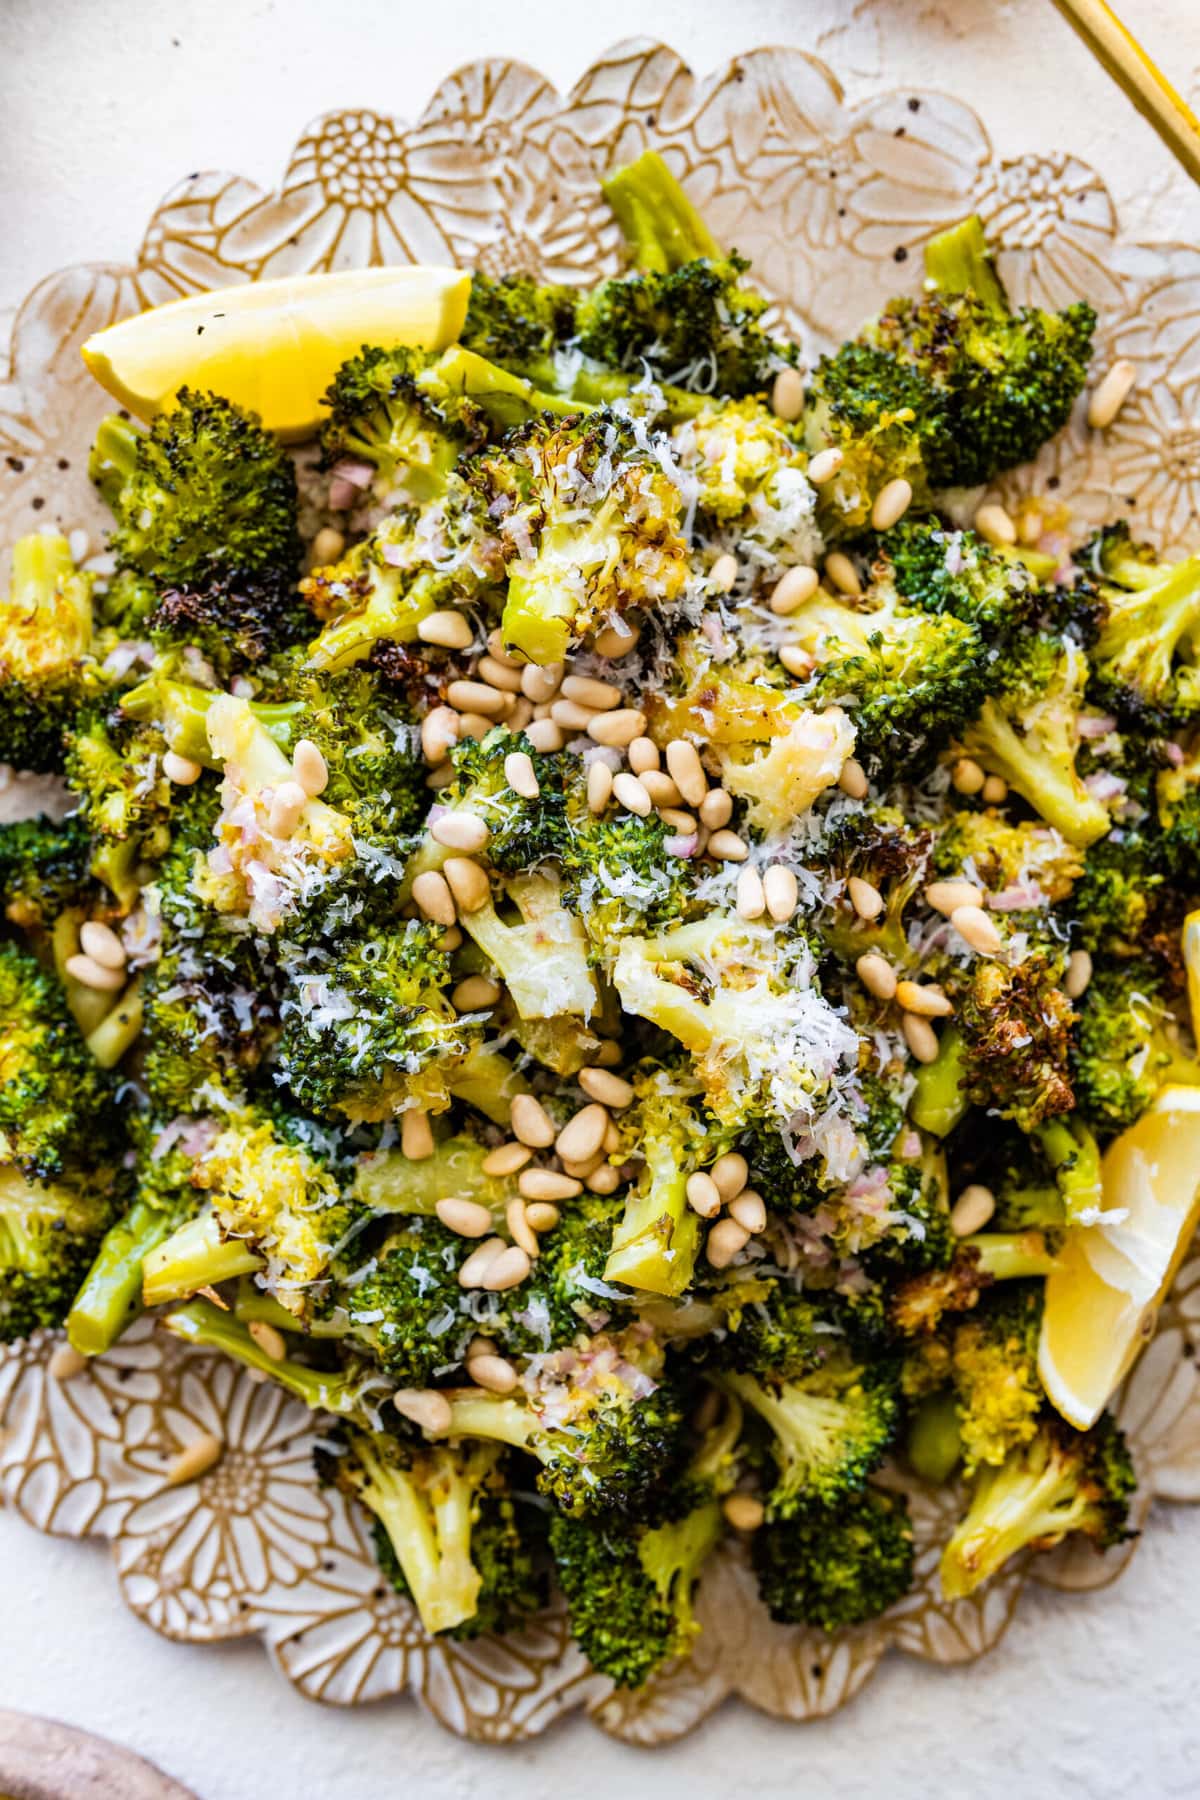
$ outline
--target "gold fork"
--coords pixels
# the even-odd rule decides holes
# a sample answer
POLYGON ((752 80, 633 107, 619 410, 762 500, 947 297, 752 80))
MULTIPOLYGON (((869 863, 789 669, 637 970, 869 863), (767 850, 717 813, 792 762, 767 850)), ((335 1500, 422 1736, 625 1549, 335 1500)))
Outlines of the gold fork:
POLYGON ((1104 0, 1053 0, 1056 6, 1146 120, 1150 123, 1193 180, 1200 182, 1200 121, 1104 0))

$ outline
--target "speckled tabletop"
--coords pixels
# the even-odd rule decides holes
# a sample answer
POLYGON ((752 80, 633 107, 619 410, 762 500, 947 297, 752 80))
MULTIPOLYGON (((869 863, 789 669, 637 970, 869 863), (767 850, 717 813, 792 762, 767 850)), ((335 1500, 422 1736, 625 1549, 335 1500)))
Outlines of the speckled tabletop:
MULTIPOLYGON (((51 1715, 117 1738, 211 1800, 240 1800, 276 1791, 304 1800, 344 1793, 458 1800, 485 1787, 500 1800, 613 1789, 736 1799, 819 1791, 834 1800, 883 1791, 893 1800, 951 1791, 982 1800, 1019 1791, 1035 1800, 1144 1794, 1152 1800, 1200 1791, 1194 1610, 1200 1595, 1200 1515, 1159 1509, 1128 1581, 1085 1598, 1030 1591, 1005 1641, 981 1664, 954 1671, 893 1660, 859 1702, 825 1723, 790 1727, 729 1707, 690 1740, 648 1756, 607 1741, 581 1719, 517 1751, 491 1751, 457 1741, 407 1705, 342 1713, 313 1707, 276 1678, 256 1645, 203 1648, 165 1644, 122 1609, 102 1551, 36 1536, 12 1517, 0 1517, 0 1705, 51 1715)), ((958 93, 982 115, 1002 153, 1055 144, 1097 167, 1133 228, 1156 236, 1200 240, 1200 199, 1044 0, 607 0, 527 0, 511 13, 478 0, 444 0, 436 10, 394 0, 53 0, 0 0, 0 325, 39 276, 68 261, 128 257, 160 192, 189 169, 222 165, 268 183, 304 122, 329 107, 358 103, 401 114, 416 112, 441 77, 464 60, 498 52, 524 57, 564 88, 607 43, 645 31, 673 44, 702 72, 741 48, 780 42, 811 49, 832 65, 853 98, 907 82, 958 93)), ((1123 0, 1123 13, 1185 94, 1200 100, 1200 32, 1193 0, 1123 0)))

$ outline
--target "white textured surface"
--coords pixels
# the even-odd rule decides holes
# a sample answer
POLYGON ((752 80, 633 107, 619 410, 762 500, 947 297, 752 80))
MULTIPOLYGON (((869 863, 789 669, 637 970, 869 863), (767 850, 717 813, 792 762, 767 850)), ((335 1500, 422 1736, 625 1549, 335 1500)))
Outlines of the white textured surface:
MULTIPOLYGON (((125 1613, 102 1552, 35 1537, 14 1518, 0 1518, 0 1704, 53 1714, 120 1739, 196 1788, 203 1800, 244 1800, 274 1791, 305 1800, 345 1793, 457 1800, 485 1788, 499 1800, 604 1791, 706 1796, 885 1793, 893 1800, 957 1791, 978 1800, 1020 1792, 1034 1799, 1191 1795, 1200 1790, 1200 1729, 1193 1706, 1196 1598, 1200 1595, 1200 1517, 1160 1510, 1127 1582, 1087 1598, 1030 1593, 1007 1640, 981 1665, 952 1672, 894 1661, 850 1709, 824 1724, 790 1728, 730 1708, 689 1742, 647 1756, 607 1742, 581 1721, 518 1751, 487 1751, 456 1741, 407 1706, 340 1714, 311 1707, 275 1678, 256 1647, 170 1647, 125 1613)), ((1200 201, 1044 0, 633 0, 586 8, 577 0, 525 0, 519 9, 448 0, 435 9, 395 0, 0 0, 0 317, 42 273, 69 261, 131 256, 151 206, 176 177, 195 167, 227 167, 269 184, 306 119, 333 106, 359 103, 411 116, 453 66, 484 53, 520 54, 564 86, 609 42, 642 30, 672 42, 702 71, 739 48, 779 41, 812 49, 833 64, 853 96, 906 82, 957 92, 980 112, 1003 153, 1056 144, 1095 164, 1138 231, 1200 241, 1200 201)), ((1186 93, 1200 89, 1200 40, 1193 0, 1124 0, 1123 13, 1186 93)))

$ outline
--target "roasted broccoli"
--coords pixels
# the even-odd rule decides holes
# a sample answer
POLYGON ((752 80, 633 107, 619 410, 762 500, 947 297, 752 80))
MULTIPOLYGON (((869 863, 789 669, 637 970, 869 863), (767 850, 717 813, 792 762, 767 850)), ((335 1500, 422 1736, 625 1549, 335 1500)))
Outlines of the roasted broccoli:
POLYGON ((49 771, 62 768, 64 731, 72 719, 103 687, 99 665, 91 655, 93 631, 92 578, 75 567, 67 540, 59 534, 35 534, 18 539, 13 547, 9 595, 0 610, 0 760, 20 770, 49 771))
POLYGON ((831 1505, 808 1501, 786 1517, 769 1520, 752 1537, 752 1556, 761 1596, 773 1618, 780 1623, 814 1625, 828 1632, 866 1622, 882 1613, 907 1592, 912 1583, 914 1552, 908 1505, 903 1495, 868 1486, 857 1495, 844 1495, 831 1505))

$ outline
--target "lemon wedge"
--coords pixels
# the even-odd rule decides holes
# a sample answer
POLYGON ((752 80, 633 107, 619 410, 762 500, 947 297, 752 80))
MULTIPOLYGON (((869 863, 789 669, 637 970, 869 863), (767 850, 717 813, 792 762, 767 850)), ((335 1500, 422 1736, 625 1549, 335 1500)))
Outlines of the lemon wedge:
POLYGON ((436 351, 457 339, 464 322, 470 287, 470 275, 450 268, 415 266, 354 270, 257 282, 202 293, 146 311, 91 336, 81 348, 85 363, 102 386, 139 418, 148 420, 167 405, 182 384, 212 391, 260 415, 265 426, 289 441, 311 435, 323 417, 319 402, 339 365, 366 344, 407 344, 436 351))
POLYGON ((1182 949, 1187 978, 1187 985, 1193 1035, 1200 1043, 1200 910, 1189 913, 1185 919, 1182 932, 1182 949))
POLYGON ((1048 1398, 1067 1421, 1080 1430, 1092 1426, 1153 1332, 1157 1310, 1174 1278, 1200 1216, 1200 1087, 1172 1085, 1162 1088, 1151 1108, 1108 1147, 1102 1162, 1103 1206, 1109 1218, 1072 1230, 1054 1269, 1047 1278, 1038 1360, 1039 1373, 1048 1398))

